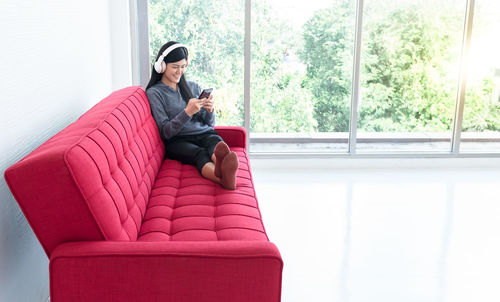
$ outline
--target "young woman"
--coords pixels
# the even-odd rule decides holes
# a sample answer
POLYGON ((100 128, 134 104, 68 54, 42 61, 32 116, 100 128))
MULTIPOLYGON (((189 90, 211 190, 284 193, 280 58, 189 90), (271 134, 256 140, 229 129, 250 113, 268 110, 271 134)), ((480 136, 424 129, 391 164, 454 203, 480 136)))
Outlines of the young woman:
POLYGON ((238 168, 238 159, 236 153, 229 150, 228 146, 214 130, 215 120, 213 94, 207 98, 197 99, 201 92, 200 86, 196 83, 186 80, 184 74, 185 70, 188 65, 188 51, 185 46, 177 42, 171 41, 160 47, 146 92, 150 103, 152 114, 158 127, 160 135, 166 146, 166 157, 196 166, 200 172, 202 176, 222 185, 225 189, 234 190, 236 186, 236 172, 238 168))

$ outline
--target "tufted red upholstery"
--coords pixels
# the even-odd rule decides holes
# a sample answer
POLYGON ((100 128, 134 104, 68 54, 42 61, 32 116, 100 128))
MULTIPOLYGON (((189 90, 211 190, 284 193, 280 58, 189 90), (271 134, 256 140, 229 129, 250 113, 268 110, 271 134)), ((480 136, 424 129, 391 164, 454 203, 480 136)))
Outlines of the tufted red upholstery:
MULTIPOLYGON (((170 257, 171 246, 142 245, 148 242, 155 243, 181 244, 184 253, 189 254, 190 242, 203 242, 196 247, 196 254, 202 254, 205 248, 207 257, 221 257, 220 252, 226 250, 231 254, 252 254, 256 257, 271 257, 278 261, 279 271, 272 271, 273 280, 279 280, 279 286, 271 286, 274 292, 262 301, 277 301, 281 282, 281 259, 276 249, 268 240, 261 218, 253 185, 246 149, 246 134, 241 127, 221 127, 216 129, 229 145, 239 155, 240 165, 237 175, 237 189, 233 191, 224 190, 221 186, 201 177, 196 168, 173 160, 164 160, 165 150, 149 107, 149 103, 143 89, 139 87, 129 87, 115 92, 96 105, 74 122, 6 171, 5 175, 8 185, 51 261, 51 294, 64 301, 94 301, 89 294, 95 287, 106 286, 109 268, 99 281, 86 289, 87 296, 67 290, 69 285, 59 286, 53 285, 68 280, 83 287, 81 261, 77 260, 73 271, 70 265, 57 266, 52 264, 55 259, 82 259, 82 250, 95 254, 127 256, 125 262, 130 264, 138 261, 135 253, 150 253, 161 246, 160 255, 170 257), (122 242, 126 244, 112 245, 111 252, 108 245, 91 244, 92 248, 85 248, 89 243, 78 245, 78 254, 64 242, 71 241, 98 242, 122 242), (222 245, 215 249, 204 242, 224 242, 237 241, 241 244, 222 245), (247 242, 263 242, 258 250, 247 242), (135 243, 133 249, 129 249, 131 242, 135 243), (60 251, 53 255, 54 250, 60 251)), ((205 297, 207 301, 224 301, 218 293, 220 289, 212 288, 216 297, 205 297)), ((176 296, 181 300, 179 295, 167 290, 160 300, 176 296)), ((91 268, 90 277, 94 279, 100 266, 91 268)), ((133 273, 126 268, 120 268, 121 273, 133 273)), ((160 268, 158 276, 166 276, 160 268)), ((112 292, 115 298, 120 294, 112 292)), ((104 287, 107 293, 111 288, 104 287)))
POLYGON ((173 160, 165 160, 152 191, 151 196, 138 240, 143 241, 157 241, 170 240, 174 241, 191 240, 267 240, 265 232, 257 205, 247 158, 244 148, 232 148, 239 155, 240 166, 237 176, 237 191, 226 190, 209 180, 199 177, 199 171, 193 166, 185 165, 173 160))
POLYGON ((108 240, 136 240, 146 209, 151 190, 164 156, 164 148, 154 121, 149 112, 148 100, 142 90, 136 88, 135 91, 122 91, 107 102, 99 104, 90 111, 90 114, 77 122, 88 126, 88 132, 66 150, 64 156, 65 161, 104 238, 108 240), (132 95, 124 99, 121 93, 125 92, 132 95), (104 115, 97 123, 94 117, 104 115))

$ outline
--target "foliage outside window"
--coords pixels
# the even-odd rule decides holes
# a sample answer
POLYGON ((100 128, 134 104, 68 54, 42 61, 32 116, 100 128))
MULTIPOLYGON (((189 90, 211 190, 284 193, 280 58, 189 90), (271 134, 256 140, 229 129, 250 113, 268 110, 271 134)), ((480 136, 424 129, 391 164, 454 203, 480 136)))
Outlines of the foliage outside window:
MULTIPOLYGON (((466 1, 441 0, 410 1, 365 0, 362 48, 361 94, 358 112, 358 132, 446 132, 451 137, 456 96, 462 35, 466 1)), ((355 0, 333 0, 328 7, 319 8, 298 28, 277 17, 272 1, 257 0, 252 2, 251 89, 251 131, 273 133, 294 132, 349 132, 354 36, 355 0)), ((149 0, 151 55, 153 61, 159 47, 168 40, 177 40, 190 46, 191 58, 187 78, 197 81, 204 87, 212 86, 218 90, 218 124, 242 126, 243 122, 243 82, 244 0, 210 1, 193 0, 185 1, 149 0)), ((466 107, 463 126, 465 130, 477 130, 500 131, 499 95, 500 87, 498 71, 493 70, 468 85, 466 107)), ((474 32, 484 32, 493 24, 479 21, 474 22, 474 32)))
POLYGON ((181 42, 189 47, 189 65, 186 71, 186 79, 199 83, 202 88, 215 88, 217 124, 224 125, 243 126, 243 85, 244 11, 244 0, 212 1, 195 0, 185 1, 150 0, 148 10, 150 33, 150 60, 152 65, 158 52, 162 45, 171 40, 181 42))
MULTIPOLYGON (((500 27, 500 2, 492 0, 477 0, 475 8, 474 26, 472 32, 471 51, 470 59, 468 63, 468 77, 463 120, 463 131, 462 136, 463 140, 472 137, 485 139, 490 138, 500 138, 500 41, 498 38, 498 34, 500 27)), ((485 151, 491 150, 499 152, 500 148, 500 143, 490 143, 486 145, 483 143, 475 143, 472 141, 466 141, 461 143, 461 148, 464 152, 485 151)))

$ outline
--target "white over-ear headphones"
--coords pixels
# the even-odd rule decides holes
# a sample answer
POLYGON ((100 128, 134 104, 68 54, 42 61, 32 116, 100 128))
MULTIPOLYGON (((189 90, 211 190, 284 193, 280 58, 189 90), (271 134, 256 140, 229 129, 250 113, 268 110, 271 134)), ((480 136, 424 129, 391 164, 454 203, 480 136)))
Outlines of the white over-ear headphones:
POLYGON ((164 62, 164 58, 172 51, 177 48, 183 47, 187 49, 187 48, 185 45, 178 43, 170 46, 166 49, 164 51, 159 57, 155 63, 154 66, 156 72, 161 73, 165 72, 166 68, 166 63, 164 62))

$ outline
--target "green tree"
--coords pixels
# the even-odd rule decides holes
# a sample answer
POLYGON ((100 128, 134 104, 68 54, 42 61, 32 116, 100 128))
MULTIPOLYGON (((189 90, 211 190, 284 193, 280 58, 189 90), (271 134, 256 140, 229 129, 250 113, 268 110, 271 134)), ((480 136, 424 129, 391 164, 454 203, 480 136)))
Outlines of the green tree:
MULTIPOLYGON (((475 54, 471 52, 471 63, 467 80, 466 94, 462 127, 464 131, 500 131, 500 65, 491 57, 491 53, 494 52, 495 43, 491 43, 493 48, 485 49, 480 49, 479 53, 475 54), (486 58, 489 67, 479 66, 481 69, 480 73, 472 71, 478 67, 473 65, 474 60, 473 56, 483 56, 478 61, 484 64, 486 58)), ((474 19, 471 45, 479 51, 477 43, 482 44, 480 40, 491 40, 496 38, 496 32, 500 26, 498 4, 493 1, 480 1, 476 3, 474 11, 474 19)))
POLYGON ((273 14, 273 8, 265 1, 253 1, 253 12, 251 72, 251 130, 258 132, 311 132, 315 131, 316 122, 313 116, 313 97, 302 83, 305 79, 305 74, 299 70, 287 69, 286 52, 300 48, 300 36, 290 27, 273 14))
MULTIPOLYGON (((361 131, 447 131, 451 128, 456 96, 459 51, 463 26, 463 7, 457 9, 453 1, 425 1, 416 6, 410 2, 390 2, 373 0, 364 12, 361 87, 361 103, 358 109, 358 126, 361 131)), ((300 30, 296 30, 277 18, 271 4, 263 0, 254 0, 252 4, 251 87, 251 130, 261 132, 346 132, 349 128, 354 27, 354 0, 335 0, 330 8, 317 10, 300 30), (291 51, 298 54, 306 70, 287 68, 286 53, 291 51)), ((149 0, 151 62, 161 45, 172 39, 189 45, 190 61, 187 77, 205 87, 216 87, 218 125, 243 125, 243 84, 244 0, 211 1, 193 0, 181 1, 149 0)), ((463 130, 479 131, 500 129, 500 101, 498 97, 498 77, 492 73, 480 81, 468 85, 464 115, 463 130)), ((485 25, 475 22, 475 31, 485 25)))
POLYGON ((468 86, 464 106, 464 115, 462 127, 463 131, 500 131, 500 99, 498 90, 500 87, 500 80, 495 81, 493 75, 486 75, 482 82, 468 86))
MULTIPOLYGON (((244 0, 212 1, 192 0, 188 1, 149 0, 150 31, 150 56, 153 61, 159 48, 167 41, 174 39, 190 46, 190 64, 186 73, 187 78, 197 82, 204 87, 216 87, 216 108, 218 125, 243 125, 243 57, 244 35, 244 0)), ((282 70, 283 51, 297 40, 289 28, 271 16, 272 9, 266 1, 253 1, 253 10, 257 26, 253 27, 252 52, 251 64, 252 68, 252 90, 251 97, 252 111, 251 130, 265 132, 308 132, 314 130, 315 122, 310 109, 312 99, 306 88, 301 86, 303 75, 296 73, 287 73, 282 70)))
POLYGON ((304 85, 309 88, 314 98, 314 117, 317 122, 317 129, 321 132, 347 132, 349 127, 352 63, 354 21, 352 1, 336 1, 332 7, 316 11, 312 18, 307 21, 303 27, 304 48, 300 53, 300 57, 307 67, 307 78, 304 85))
POLYGON ((195 0, 183 1, 149 0, 150 56, 152 64, 158 51, 163 44, 171 40, 178 41, 189 46, 190 56, 186 76, 190 80, 195 81, 205 88, 211 87, 215 88, 217 125, 243 125, 243 57, 244 35, 244 0, 224 1, 211 1, 195 0))
POLYGON ((457 74, 449 71, 455 70, 458 62, 457 43, 456 37, 461 35, 452 35, 460 29, 460 20, 454 10, 443 11, 434 7, 422 5, 413 5, 409 6, 400 6, 384 13, 376 12, 380 15, 366 26, 365 39, 366 50, 363 54, 362 93, 362 105, 359 111, 359 129, 366 131, 440 131, 449 130, 451 126, 456 92, 457 74))

